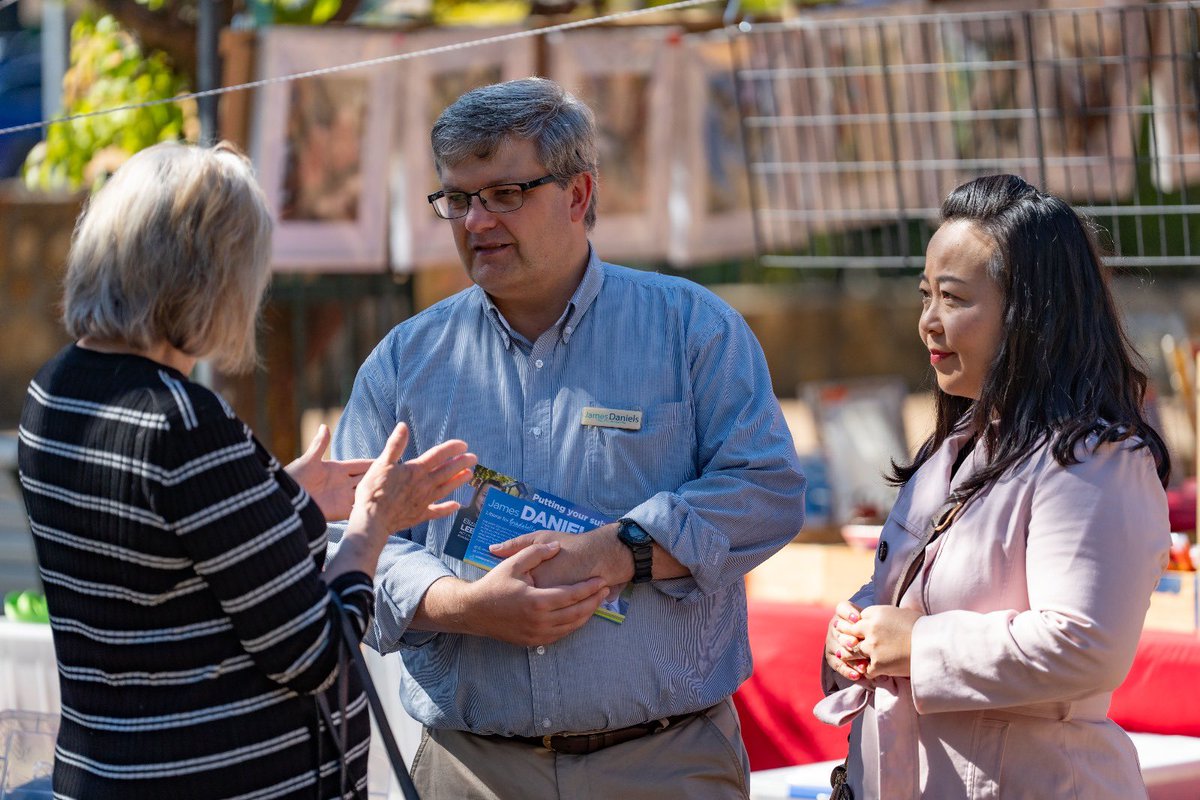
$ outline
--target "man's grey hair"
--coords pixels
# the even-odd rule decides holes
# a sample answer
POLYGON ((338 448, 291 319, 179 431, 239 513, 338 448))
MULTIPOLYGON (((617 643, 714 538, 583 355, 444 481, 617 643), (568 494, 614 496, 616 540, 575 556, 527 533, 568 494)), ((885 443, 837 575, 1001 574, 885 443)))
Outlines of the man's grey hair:
POLYGON ((481 87, 464 94, 442 112, 432 128, 431 140, 436 167, 440 176, 444 168, 453 167, 469 158, 489 159, 510 138, 533 141, 539 162, 565 187, 571 177, 586 172, 593 176, 593 192, 584 220, 588 231, 595 225, 598 190, 598 174, 595 119, 589 107, 554 81, 545 78, 531 77, 481 87))
POLYGON ((63 320, 71 336, 121 342, 145 350, 165 341, 190 356, 212 359, 218 368, 235 372, 255 365, 257 312, 269 278, 272 220, 248 160, 232 146, 223 143, 211 148, 161 142, 132 156, 90 201, 77 223, 68 260, 63 320))

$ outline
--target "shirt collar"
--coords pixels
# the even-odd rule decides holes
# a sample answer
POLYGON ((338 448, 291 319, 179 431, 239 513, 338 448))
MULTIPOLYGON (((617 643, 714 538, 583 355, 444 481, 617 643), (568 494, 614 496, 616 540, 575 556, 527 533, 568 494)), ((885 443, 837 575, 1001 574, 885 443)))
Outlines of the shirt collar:
MULTIPOLYGON (((563 344, 567 344, 581 320, 598 295, 604 279, 604 265, 590 245, 588 262, 581 280, 562 314, 551 329, 556 331, 563 344)), ((515 344, 530 349, 534 344, 512 328, 489 295, 477 285, 473 289, 481 299, 486 316, 504 340, 505 348, 509 349, 515 344)))

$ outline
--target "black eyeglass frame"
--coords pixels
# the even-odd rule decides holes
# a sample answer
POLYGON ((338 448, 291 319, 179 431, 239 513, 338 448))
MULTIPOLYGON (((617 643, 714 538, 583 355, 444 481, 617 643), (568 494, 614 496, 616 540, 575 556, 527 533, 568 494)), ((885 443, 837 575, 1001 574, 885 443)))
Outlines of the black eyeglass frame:
POLYGON ((450 220, 463 218, 470 212, 471 198, 478 198, 485 209, 491 213, 510 213, 518 210, 524 205, 523 194, 532 189, 558 180, 557 176, 549 174, 540 178, 524 182, 507 182, 484 187, 474 192, 462 192, 456 190, 448 193, 464 195, 467 199, 466 211, 461 215, 456 217, 445 217, 439 211, 435 202, 449 194, 444 190, 439 190, 427 196, 427 200, 431 205, 439 218, 450 220), (504 211, 490 209, 482 196, 483 192, 496 188, 506 186, 514 186, 520 189, 522 194, 522 204, 516 208, 504 211))

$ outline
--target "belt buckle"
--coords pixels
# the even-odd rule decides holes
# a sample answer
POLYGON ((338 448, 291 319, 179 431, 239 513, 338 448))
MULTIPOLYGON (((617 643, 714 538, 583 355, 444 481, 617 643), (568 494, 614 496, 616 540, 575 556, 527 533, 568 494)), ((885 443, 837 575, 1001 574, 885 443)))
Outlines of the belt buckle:
POLYGON ((585 755, 597 749, 590 746, 590 742, 603 734, 586 734, 560 733, 542 735, 542 746, 555 753, 570 755, 585 755), (577 743, 582 743, 582 750, 577 747, 577 743))

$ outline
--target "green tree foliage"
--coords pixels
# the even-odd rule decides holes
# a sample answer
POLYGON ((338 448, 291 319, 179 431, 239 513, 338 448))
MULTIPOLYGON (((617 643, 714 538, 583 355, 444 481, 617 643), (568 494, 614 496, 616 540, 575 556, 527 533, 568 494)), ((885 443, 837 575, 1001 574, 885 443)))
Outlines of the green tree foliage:
MULTIPOLYGON (((190 71, 195 68, 195 27, 198 14, 196 0, 92 0, 105 15, 87 13, 72 27, 70 67, 64 78, 62 117, 104 109, 175 97, 188 91, 190 71)), ((95 188, 132 153, 158 142, 172 140, 196 141, 200 133, 195 101, 189 100, 86 118, 48 127, 46 140, 35 147, 27 158, 23 172, 26 184, 32 189, 53 190, 95 188)), ((259 24, 316 24, 344 19, 358 7, 358 0, 233 0, 219 6, 221 27, 228 24, 232 14, 251 11, 259 24)))
POLYGON ((277 24, 322 24, 334 18, 342 8, 342 0, 270 0, 257 3, 255 11, 256 18, 268 17, 270 22, 277 24))
MULTIPOLYGON (((26 185, 34 189, 76 190, 84 186, 95 188, 129 156, 152 144, 172 140, 197 141, 199 132, 195 101, 183 101, 95 116, 49 126, 46 139, 31 151, 23 168, 26 185)), ((64 78, 62 115, 67 116, 130 104, 174 97, 187 91, 186 79, 173 69, 165 55, 158 51, 144 53, 138 42, 109 15, 95 19, 86 13, 72 26, 70 66, 64 78)))

